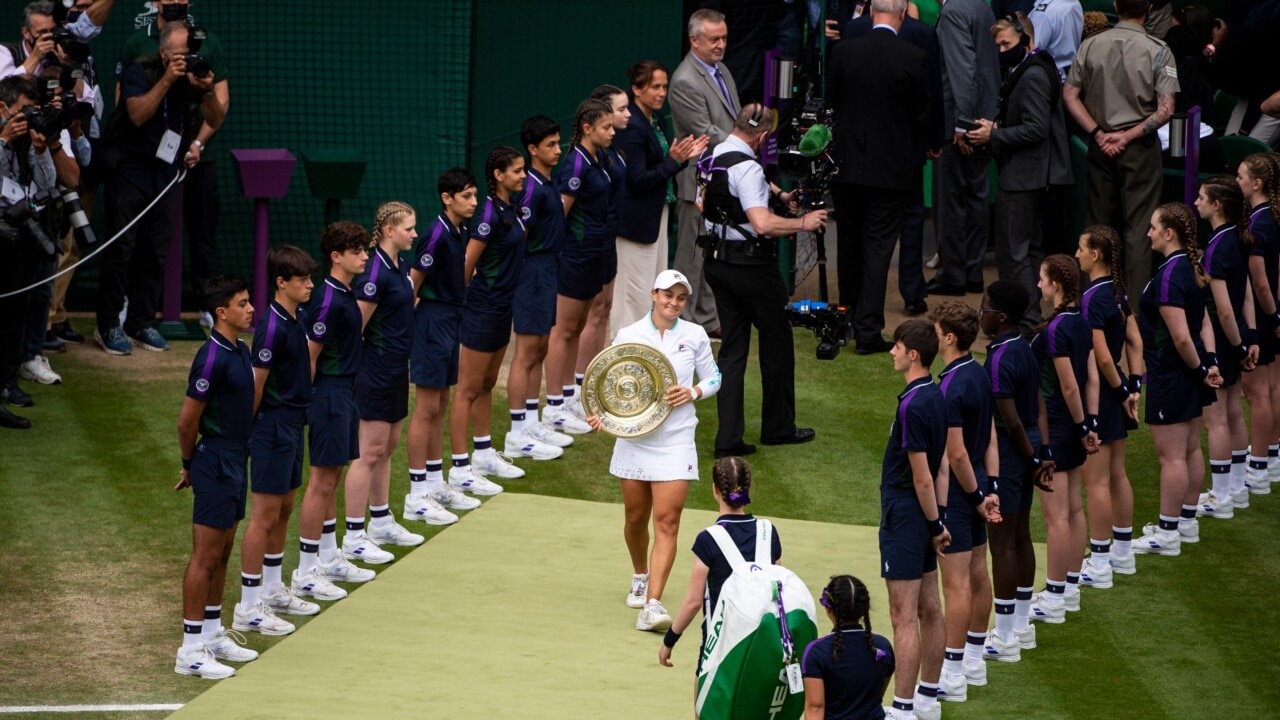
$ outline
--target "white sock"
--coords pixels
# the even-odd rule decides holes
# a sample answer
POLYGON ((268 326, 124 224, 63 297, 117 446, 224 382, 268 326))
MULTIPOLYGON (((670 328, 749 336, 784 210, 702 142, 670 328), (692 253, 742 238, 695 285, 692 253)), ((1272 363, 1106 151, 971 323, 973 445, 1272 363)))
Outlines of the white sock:
POLYGON ((443 466, 443 459, 436 459, 427 461, 427 468, 425 472, 425 492, 430 493, 443 489, 444 485, 443 466))
POLYGON ((1179 520, 1179 526, 1192 526, 1198 523, 1196 515, 1198 507, 1194 505, 1182 505, 1179 520))
POLYGON ((1245 476, 1247 457, 1247 451, 1233 451, 1230 478, 1230 490, 1237 493, 1245 488, 1245 476))
POLYGON ((273 594, 282 590, 282 566, 284 553, 268 553, 264 557, 262 590, 269 594, 273 594))
POLYGON ((962 673, 962 664, 964 652, 964 648, 956 648, 946 647, 944 650, 944 659, 942 669, 943 675, 957 675, 962 673))
POLYGON ((205 642, 212 642, 215 638, 219 629, 221 629, 221 605, 217 606, 205 606, 205 617, 202 624, 201 638, 205 642))
POLYGON ((987 636, 987 632, 973 632, 971 631, 967 633, 964 654, 964 663, 971 665, 981 665, 984 661, 984 649, 987 636))
POLYGON ((1280 460, 1280 444, 1268 444, 1268 454, 1267 459, 1269 468, 1276 465, 1280 460))
POLYGON ((1100 570, 1109 567, 1111 552, 1111 543, 1110 539, 1099 540, 1090 538, 1090 542, 1091 550, 1090 557, 1087 562, 1096 570, 1100 570))
POLYGON ((1268 469, 1266 458, 1257 456, 1250 454, 1247 458, 1248 466, 1246 472, 1246 482, 1260 482, 1266 477, 1268 469))
POLYGON ((937 695, 938 687, 937 683, 933 683, 919 682, 914 699, 916 709, 921 710, 931 709, 937 702, 937 695))
POLYGON ((428 494, 427 477, 426 479, 427 472, 425 468, 415 469, 410 467, 409 471, 410 481, 410 497, 422 497, 428 494))
POLYGON ((345 544, 349 541, 354 544, 358 542, 364 538, 366 529, 365 517, 362 515, 358 517, 353 517, 349 516, 345 518, 346 526, 346 530, 343 542, 345 544))
POLYGON ((184 650, 199 646, 203 643, 202 631, 203 621, 199 620, 184 619, 183 624, 183 642, 182 647, 184 650))
POLYGON ((324 522, 319 548, 319 557, 321 562, 325 564, 331 563, 335 560, 337 553, 336 518, 329 519, 324 522))
POLYGON ((369 505, 371 520, 370 525, 374 528, 380 529, 388 527, 395 521, 391 515, 389 505, 385 504, 379 506, 369 505))
POLYGON ((1018 587, 1016 592, 1015 609, 1015 618, 1014 625, 1015 631, 1020 631, 1026 629, 1029 623, 1029 616, 1034 588, 1030 587, 1018 587))
POLYGON ((539 422, 539 397, 534 397, 526 400, 525 405, 526 417, 526 421, 529 422, 535 423, 539 422))
POLYGON ((1132 542, 1132 527, 1112 527, 1113 537, 1112 552, 1116 557, 1126 558, 1131 556, 1132 552, 1131 546, 1132 542))
POLYGON ((1218 499, 1228 499, 1230 490, 1230 476, 1232 467, 1229 459, 1210 459, 1211 479, 1212 494, 1218 499))
POLYGON ((576 396, 577 385, 574 384, 562 386, 563 396, 567 402, 571 400, 576 396))
POLYGON ((994 603, 996 608, 995 615, 995 634, 1002 641, 1007 643, 1015 641, 1015 611, 1016 601, 1011 599, 996 599, 994 603))
POLYGON ((299 544, 300 547, 298 573, 300 576, 319 564, 319 549, 321 542, 319 539, 309 539, 299 537, 299 544))
POLYGON ((526 424, 526 412, 523 408, 518 410, 510 410, 511 427, 510 432, 514 435, 519 435, 524 433, 526 424))
POLYGON ((242 597, 240 603, 240 608, 246 611, 251 610, 258 601, 262 578, 261 574, 252 575, 247 573, 242 573, 242 597))

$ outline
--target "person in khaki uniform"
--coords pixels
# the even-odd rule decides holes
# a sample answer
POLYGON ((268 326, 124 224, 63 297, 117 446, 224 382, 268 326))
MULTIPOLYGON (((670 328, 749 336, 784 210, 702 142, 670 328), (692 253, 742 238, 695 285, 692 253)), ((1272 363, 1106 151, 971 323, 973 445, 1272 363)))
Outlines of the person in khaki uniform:
POLYGON ((1128 288, 1141 289, 1151 277, 1151 252, 1146 236, 1150 217, 1159 203, 1162 179, 1160 148, 1155 131, 1169 120, 1174 110, 1174 96, 1180 89, 1174 57, 1164 42, 1148 35, 1142 26, 1150 7, 1148 0, 1116 0, 1115 7, 1120 20, 1113 28, 1090 37, 1082 43, 1064 88, 1064 102, 1072 117, 1089 135, 1086 225, 1101 224, 1117 226, 1125 239, 1125 278, 1128 288))

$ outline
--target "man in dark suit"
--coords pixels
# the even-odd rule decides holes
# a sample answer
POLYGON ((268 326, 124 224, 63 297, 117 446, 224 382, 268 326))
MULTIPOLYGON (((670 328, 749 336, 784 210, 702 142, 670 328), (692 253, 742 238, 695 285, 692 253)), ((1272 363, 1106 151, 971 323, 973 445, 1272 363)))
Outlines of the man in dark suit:
POLYGON ((876 0, 871 6, 873 29, 869 34, 840 42, 830 54, 828 89, 835 120, 833 155, 840 169, 832 184, 832 197, 841 222, 837 234, 839 295, 842 303, 855 309, 853 331, 858 354, 885 352, 892 346, 882 338, 887 271, 919 168, 916 152, 924 143, 930 115, 929 84, 925 51, 897 37, 907 6, 906 0, 876 0))

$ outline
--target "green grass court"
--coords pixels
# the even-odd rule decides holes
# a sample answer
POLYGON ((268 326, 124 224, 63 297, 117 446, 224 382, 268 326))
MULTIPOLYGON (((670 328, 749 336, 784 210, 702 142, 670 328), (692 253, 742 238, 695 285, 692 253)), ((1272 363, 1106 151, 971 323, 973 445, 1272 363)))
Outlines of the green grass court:
MULTIPOLYGON (((620 492, 607 470, 612 443, 608 437, 584 437, 558 462, 523 464, 529 475, 452 528, 428 530, 429 543, 378 569, 381 577, 312 619, 291 617, 300 631, 284 639, 251 635, 249 645, 265 654, 230 680, 216 683, 175 675, 171 664, 179 641, 180 580, 190 547, 190 495, 171 491, 178 476, 175 424, 195 343, 180 343, 172 352, 113 359, 88 346, 53 358, 64 385, 34 388, 33 431, 0 433, 0 577, 0 706, 160 703, 187 704, 175 717, 308 717, 343 714, 395 717, 669 718, 689 716, 696 639, 681 643, 673 670, 656 665, 657 636, 631 630, 635 614, 621 603, 629 571, 621 530, 620 492)), ((1084 592, 1083 608, 1064 625, 1039 628, 1039 646, 1016 665, 991 664, 989 686, 972 689, 967 703, 946 706, 947 718, 1029 718, 1275 716, 1280 694, 1268 672, 1277 620, 1273 596, 1280 570, 1280 526, 1273 496, 1253 497, 1253 506, 1230 521, 1202 521, 1202 541, 1176 558, 1141 557, 1136 576, 1118 576, 1115 589, 1084 592)), ((784 544, 784 560, 815 590, 834 572, 854 572, 872 587, 875 629, 889 635, 884 589, 876 574, 879 464, 901 382, 885 355, 815 361, 811 335, 797 331, 797 417, 819 431, 815 444, 762 450, 750 459, 757 481, 753 511, 774 519, 784 544)), ((670 608, 684 595, 692 537, 713 518, 714 504, 707 481, 692 489, 677 561, 666 597, 670 608)), ((1156 518, 1156 462, 1145 429, 1129 443, 1129 471, 1137 500, 1137 526, 1156 518)), ((403 446, 393 462, 392 505, 397 511, 407 487, 403 446)), ((700 404, 699 447, 710 448, 716 422, 714 403, 700 404)), ((229 566, 224 623, 239 597, 239 552, 229 566)), ((20 717, 158 718, 165 713, 35 714, 20 717)), ((749 413, 760 407, 754 368, 746 383, 749 413)), ((503 397, 495 394, 495 437, 504 431, 503 397)), ((296 563, 296 530, 286 547, 286 571, 296 563)), ((748 442, 758 433, 758 417, 747 416, 748 442)))

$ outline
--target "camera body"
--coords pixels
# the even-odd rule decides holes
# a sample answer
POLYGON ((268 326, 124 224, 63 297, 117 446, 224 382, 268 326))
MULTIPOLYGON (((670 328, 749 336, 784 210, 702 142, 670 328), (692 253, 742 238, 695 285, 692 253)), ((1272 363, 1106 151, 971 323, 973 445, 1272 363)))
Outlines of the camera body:
POLYGON ((833 360, 838 356, 841 346, 845 344, 851 324, 847 307, 805 299, 788 304, 787 309, 793 326, 805 327, 813 331, 819 342, 816 351, 816 357, 820 360, 833 360))
POLYGON ((834 113, 825 104, 822 98, 810 98, 791 119, 784 149, 779 152, 777 163, 779 176, 794 182, 802 209, 806 211, 825 208, 825 196, 838 168, 829 151, 829 145, 817 148, 807 147, 803 140, 815 125, 825 126, 828 138, 834 125, 834 113))
POLYGON ((184 57, 187 64, 187 71, 197 78, 203 78, 208 76, 212 73, 211 64, 206 58, 196 53, 187 53, 184 57))
POLYGON ((0 212, 0 241, 7 242, 12 245, 21 240, 28 240, 34 242, 46 256, 53 257, 56 252, 56 247, 39 223, 31 206, 25 202, 19 202, 4 208, 0 212))

